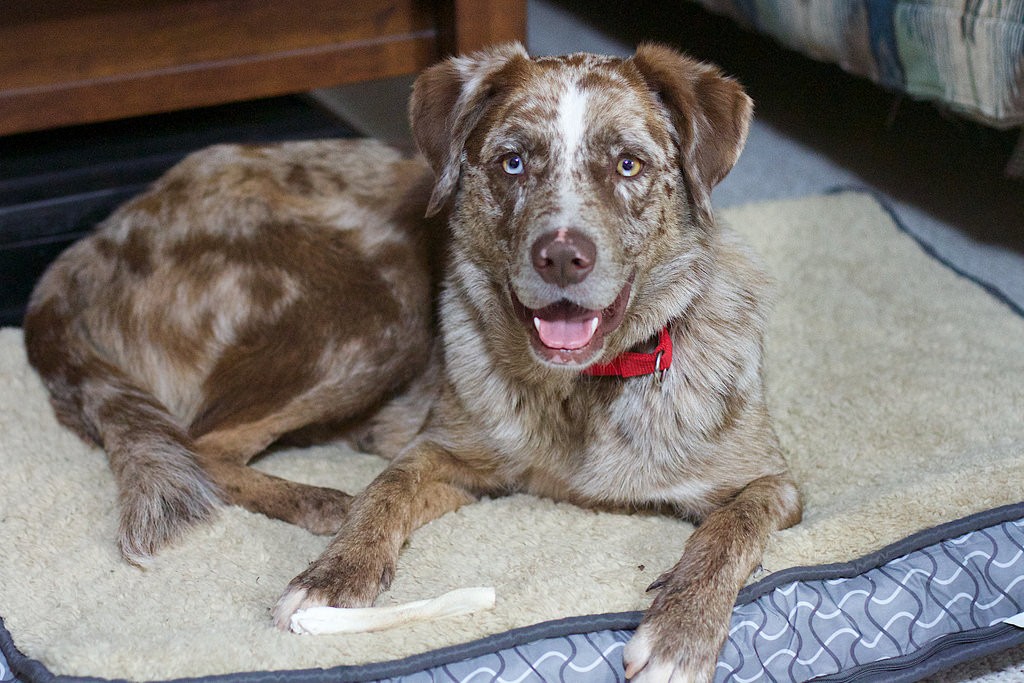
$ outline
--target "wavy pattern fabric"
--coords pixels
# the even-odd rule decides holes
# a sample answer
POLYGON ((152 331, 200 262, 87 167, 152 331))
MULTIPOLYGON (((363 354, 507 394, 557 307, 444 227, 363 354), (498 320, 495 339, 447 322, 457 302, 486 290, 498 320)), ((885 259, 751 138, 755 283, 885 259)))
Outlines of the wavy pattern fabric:
POLYGON ((633 632, 630 631, 603 631, 548 639, 509 648, 479 658, 442 665, 407 676, 385 679, 387 683, 425 683, 432 682, 465 683, 549 683, 575 681, 625 681, 620 653, 633 632))
POLYGON ((1018 520, 951 539, 896 559, 872 571, 851 578, 791 583, 735 610, 732 627, 719 664, 720 680, 742 683, 764 680, 803 680, 913 653, 943 636, 991 626, 1024 611, 1024 520, 1018 520))
POLYGON ((971 118, 1000 127, 1024 125, 1024 0, 696 0, 706 8, 728 16, 753 29, 771 36, 786 46, 816 59, 836 63, 847 71, 915 97, 936 100, 971 118))

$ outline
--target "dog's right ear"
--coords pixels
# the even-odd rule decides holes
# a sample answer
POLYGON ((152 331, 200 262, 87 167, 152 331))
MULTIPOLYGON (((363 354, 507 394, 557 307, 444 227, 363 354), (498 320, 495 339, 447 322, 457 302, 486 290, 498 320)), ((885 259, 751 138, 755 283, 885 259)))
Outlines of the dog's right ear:
POLYGON ((434 170, 435 186, 427 208, 427 216, 435 214, 448 202, 457 189, 460 173, 462 153, 469 136, 481 119, 497 85, 496 75, 514 59, 529 59, 525 49, 518 43, 509 43, 463 57, 450 58, 427 69, 415 82, 410 103, 410 119, 414 140, 434 170))

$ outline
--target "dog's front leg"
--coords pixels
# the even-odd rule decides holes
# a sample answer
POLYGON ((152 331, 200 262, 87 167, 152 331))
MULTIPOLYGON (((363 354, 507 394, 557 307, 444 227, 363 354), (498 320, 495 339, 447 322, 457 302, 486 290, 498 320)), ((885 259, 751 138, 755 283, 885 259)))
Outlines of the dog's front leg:
POLYGON ((650 587, 660 591, 623 654, 627 677, 635 682, 650 683, 663 681, 709 683, 713 680, 718 655, 727 634, 733 605, 739 590, 760 561, 771 532, 799 522, 801 511, 798 492, 787 477, 767 476, 750 483, 727 504, 711 513, 688 539, 681 560, 650 587))
POLYGON ((353 502, 346 521, 325 551, 304 571, 292 580, 274 609, 274 621, 279 628, 288 630, 292 616, 297 610, 315 606, 368 607, 392 581, 400 549, 413 531, 423 524, 476 499, 473 493, 456 482, 464 480, 465 467, 436 445, 427 442, 412 446, 377 477, 353 502))

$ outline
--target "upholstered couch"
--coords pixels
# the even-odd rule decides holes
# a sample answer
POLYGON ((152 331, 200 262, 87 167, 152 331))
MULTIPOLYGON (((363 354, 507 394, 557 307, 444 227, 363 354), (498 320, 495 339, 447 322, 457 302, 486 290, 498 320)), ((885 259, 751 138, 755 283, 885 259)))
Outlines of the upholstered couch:
MULTIPOLYGON (((728 16, 750 29, 766 34, 788 47, 816 59, 837 64, 845 70, 912 97, 931 100, 959 114, 1001 129, 1024 128, 1024 0, 693 0, 710 10, 728 16)), ((1024 176, 1024 135, 1010 168, 1024 176)))

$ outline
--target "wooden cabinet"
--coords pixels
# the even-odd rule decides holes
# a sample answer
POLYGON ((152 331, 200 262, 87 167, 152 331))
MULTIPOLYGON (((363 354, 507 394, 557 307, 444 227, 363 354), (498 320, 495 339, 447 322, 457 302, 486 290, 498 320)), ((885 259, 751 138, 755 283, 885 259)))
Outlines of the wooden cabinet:
POLYGON ((6 0, 0 6, 0 135, 259 98, 418 72, 444 55, 475 50, 487 44, 525 38, 526 0, 6 0))

